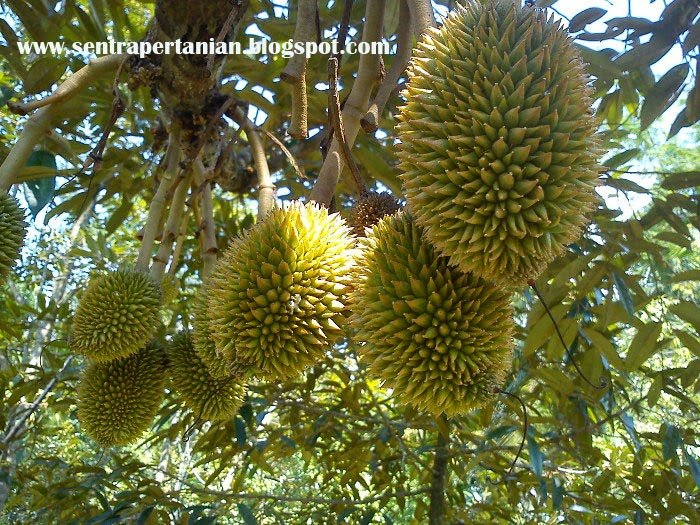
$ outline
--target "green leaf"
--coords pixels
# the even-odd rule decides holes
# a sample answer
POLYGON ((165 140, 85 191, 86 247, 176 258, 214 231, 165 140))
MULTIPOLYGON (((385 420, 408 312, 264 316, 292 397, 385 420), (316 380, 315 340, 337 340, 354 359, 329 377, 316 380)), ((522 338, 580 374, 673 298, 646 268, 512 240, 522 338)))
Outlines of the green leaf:
POLYGON ((662 330, 662 323, 651 322, 642 326, 637 332, 631 343, 625 359, 626 369, 631 372, 636 370, 653 354, 656 349, 656 344, 662 330))
POLYGON ((584 10, 574 16, 571 20, 569 26, 569 32, 578 32, 585 28, 585 26, 599 19, 605 15, 607 11, 605 9, 593 7, 584 10))
POLYGON ((677 458, 677 450, 682 444, 682 440, 677 427, 667 423, 662 444, 662 456, 665 461, 669 461, 677 458))
POLYGON ((630 318, 634 318, 634 305, 629 290, 625 281, 624 277, 617 272, 613 272, 612 275, 614 283, 620 297, 621 302, 626 312, 629 314, 630 318))
POLYGON ((611 169, 614 169, 622 165, 626 164, 633 159, 639 155, 641 151, 639 148, 631 148, 615 155, 608 159, 603 161, 603 165, 611 169))
POLYGON ((700 308, 692 302, 686 301, 680 301, 679 303, 669 307, 670 311, 683 320, 695 327, 696 331, 700 332, 700 308))
MULTIPOLYGON (((35 219, 38 214, 53 198, 55 187, 55 177, 47 177, 39 179, 25 182, 25 196, 27 200, 30 211, 35 219)), ((55 156, 50 152, 43 150, 39 150, 33 152, 27 161, 27 166, 38 166, 48 168, 55 172, 57 166, 55 156)))
POLYGON ((237 506, 238 511, 245 525, 258 525, 258 522, 251 508, 243 503, 238 503, 237 506))
POLYGON ((690 472, 692 476, 695 481, 697 487, 700 488, 700 465, 698 462, 690 453, 686 448, 684 452, 685 457, 688 463, 690 472))
POLYGON ((531 466, 534 473, 537 477, 541 477, 543 472, 543 460, 544 460, 542 452, 539 446, 533 436, 528 435, 527 439, 528 443, 528 449, 530 461, 531 466))
POLYGON ((37 94, 50 88, 54 83, 58 82, 65 71, 67 66, 67 61, 49 56, 39 58, 36 62, 34 62, 23 78, 24 91, 28 94, 37 94))
POLYGON ((585 335, 591 342, 591 346, 597 350, 612 366, 619 370, 624 369, 624 364, 613 344, 609 339, 598 331, 590 328, 583 329, 585 335))
POLYGON ((678 97, 682 91, 682 88, 689 71, 689 65, 685 63, 676 65, 672 68, 654 85, 645 98, 640 114, 641 130, 648 128, 661 114, 665 112, 678 97))
POLYGON ((666 189, 675 190, 693 188, 700 186, 700 171, 691 171, 687 172, 680 172, 669 175, 665 175, 663 180, 661 182, 661 186, 666 189))

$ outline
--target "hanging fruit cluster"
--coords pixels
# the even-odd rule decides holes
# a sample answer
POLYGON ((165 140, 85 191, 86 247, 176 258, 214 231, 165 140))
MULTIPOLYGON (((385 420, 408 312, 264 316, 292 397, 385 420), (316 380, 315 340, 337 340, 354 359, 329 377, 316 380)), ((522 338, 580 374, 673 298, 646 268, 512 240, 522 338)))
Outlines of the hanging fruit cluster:
MULTIPOLYGON (((587 75, 573 43, 557 23, 536 10, 518 6, 510 0, 493 0, 457 6, 440 28, 427 31, 414 52, 397 127, 399 169, 408 209, 401 210, 392 195, 363 192, 350 215, 350 224, 318 204, 297 202, 264 211, 255 225, 232 242, 207 275, 193 306, 193 332, 180 332, 162 347, 156 342, 166 280, 162 267, 144 271, 142 256, 137 267, 95 276, 82 295, 73 322, 69 346, 89 360, 78 390, 80 420, 84 430, 104 446, 133 442, 148 428, 160 404, 169 374, 171 388, 200 421, 229 419, 243 403, 246 382, 254 378, 269 381, 291 380, 324 357, 343 336, 357 342, 363 363, 401 401, 433 414, 459 415, 491 401, 510 369, 514 326, 510 296, 516 287, 536 278, 555 257, 580 236, 595 202, 599 149, 587 75)), ((0 278, 18 254, 24 223, 13 199, 0 196, 0 278)), ((170 217, 180 217, 187 185, 174 197, 170 217)), ((263 206, 266 174, 253 147, 263 206)))

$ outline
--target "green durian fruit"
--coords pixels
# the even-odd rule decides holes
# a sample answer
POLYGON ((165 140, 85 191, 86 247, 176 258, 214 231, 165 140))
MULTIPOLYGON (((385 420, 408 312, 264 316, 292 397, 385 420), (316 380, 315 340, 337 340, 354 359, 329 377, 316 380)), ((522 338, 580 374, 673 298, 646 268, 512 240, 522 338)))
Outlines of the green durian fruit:
POLYGON ((394 213, 400 209, 400 206, 394 197, 390 193, 384 192, 379 193, 373 192, 369 192, 361 195, 349 214, 348 223, 353 234, 358 237, 365 237, 366 229, 372 227, 383 217, 394 213))
POLYGON ((424 236, 424 232, 404 210, 381 220, 361 243, 362 252, 358 259, 356 285, 352 295, 352 325, 357 331, 352 340, 360 343, 360 355, 372 374, 393 390, 399 400, 431 413, 451 416, 465 413, 486 403, 494 397, 494 389, 500 386, 511 364, 513 322, 509 296, 503 289, 473 274, 464 273, 450 265, 447 258, 440 256, 424 236))
POLYGON ((397 126, 399 168, 409 207, 419 225, 424 226, 428 239, 459 268, 507 285, 519 285, 537 277, 554 257, 563 252, 566 245, 578 239, 597 200, 594 191, 598 175, 599 141, 595 134, 598 125, 591 109, 592 94, 585 68, 574 44, 556 20, 511 0, 493 0, 483 3, 472 1, 453 10, 440 29, 427 31, 415 50, 397 126))
POLYGON ((226 251, 217 271, 212 274, 208 296, 208 312, 211 330, 218 352, 229 360, 254 366, 259 377, 272 380, 290 380, 323 357, 342 333, 340 326, 346 307, 351 278, 353 240, 346 225, 338 214, 330 214, 319 205, 294 202, 283 209, 275 209, 238 239, 226 251))
POLYGON ((168 347, 169 370, 173 385, 185 405, 191 409, 197 418, 212 421, 228 419, 234 416, 242 404, 245 393, 245 386, 236 378, 230 378, 218 379, 212 376, 208 368, 195 350, 190 333, 185 332, 175 335, 168 347))
POLYGON ((26 224, 24 221, 24 215, 16 199, 7 194, 0 193, 0 284, 4 281, 5 277, 9 274, 19 256, 26 232, 26 224))
POLYGON ((207 305, 208 287, 206 282, 198 293, 193 306, 193 317, 192 322, 193 326, 192 339, 194 348, 198 356, 206 366, 212 377, 216 379, 223 379, 235 374, 227 368, 228 361, 218 354, 211 332, 207 315, 207 305))
POLYGON ((180 283, 178 279, 175 275, 169 274, 165 274, 162 279, 160 284, 162 295, 162 305, 168 305, 174 301, 178 297, 180 289, 180 283))
POLYGON ((73 321, 69 342, 71 349, 84 355, 95 362, 104 362, 130 355, 142 348, 153 336, 159 324, 159 311, 161 303, 161 288, 147 273, 131 269, 121 269, 91 278, 87 288, 80 299, 73 321))
POLYGON ((91 363, 84 371, 77 389, 78 401, 78 417, 82 429, 93 439, 104 447, 130 444, 139 438, 150 426, 159 408, 164 396, 166 361, 162 349, 153 344, 127 357, 103 363, 91 363))

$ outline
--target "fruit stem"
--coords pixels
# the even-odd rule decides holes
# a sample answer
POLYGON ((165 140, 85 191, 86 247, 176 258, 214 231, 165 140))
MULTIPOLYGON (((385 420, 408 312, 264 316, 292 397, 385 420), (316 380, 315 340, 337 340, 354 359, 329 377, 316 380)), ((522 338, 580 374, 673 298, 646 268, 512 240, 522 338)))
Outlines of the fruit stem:
POLYGON ((523 450, 529 426, 528 419, 528 415, 526 406, 521 398, 515 394, 499 388, 495 388, 494 393, 502 394, 513 398, 517 400, 521 406, 523 417, 523 430, 521 440, 516 454, 508 470, 504 476, 502 481, 497 482, 489 481, 493 486, 501 483, 506 480, 512 473, 517 462, 523 450))
POLYGON ((580 377, 593 388, 598 389, 603 389, 607 387, 607 380, 602 376, 599 385, 595 385, 583 372, 578 365, 574 357, 566 343, 559 327, 549 307, 538 289, 534 280, 529 280, 528 284, 534 291, 544 308, 554 327, 559 340, 563 347, 567 356, 580 377))
POLYGON ((178 236, 185 212, 185 202, 192 178, 192 171, 186 174, 184 179, 178 181, 171 203, 165 227, 162 234, 159 247, 151 268, 151 275, 158 281, 162 280, 166 265, 170 258, 173 245, 178 236))
MULTIPOLYGON (((194 164, 194 178, 195 185, 203 188, 199 196, 201 204, 201 216, 199 217, 200 239, 201 254, 203 267, 202 277, 204 281, 211 274, 217 259, 218 247, 216 237, 216 228, 213 209, 213 202, 211 182, 206 179, 205 174, 205 169, 202 161, 198 159, 194 164)), ((196 217, 196 205, 197 201, 192 202, 196 217)))
POLYGON ((167 150, 165 156, 165 167, 162 178, 150 205, 146 223, 143 232, 143 237, 136 265, 137 269, 144 271, 148 270, 156 237, 161 227, 164 209, 167 204, 170 185, 178 169, 181 151, 180 138, 180 126, 176 119, 172 121, 167 150))
MULTIPOLYGON (((350 93, 344 105, 342 114, 348 147, 352 147, 360 130, 360 119, 365 115, 373 89, 380 78, 381 68, 381 56, 372 54, 362 54, 359 59, 358 72, 350 93)), ((344 166, 344 162, 338 137, 334 137, 331 146, 320 170, 318 178, 310 194, 310 199, 328 207, 335 194, 335 190, 344 166)), ((363 42, 369 43, 381 41, 382 36, 385 6, 385 0, 367 0, 362 38, 363 42)))

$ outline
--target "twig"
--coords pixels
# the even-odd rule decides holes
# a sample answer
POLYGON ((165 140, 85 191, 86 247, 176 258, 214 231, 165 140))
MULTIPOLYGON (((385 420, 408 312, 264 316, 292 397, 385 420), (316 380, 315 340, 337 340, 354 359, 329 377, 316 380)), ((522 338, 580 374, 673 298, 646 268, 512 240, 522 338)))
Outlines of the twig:
POLYGON ((188 207, 186 211, 179 230, 174 250, 167 273, 170 276, 174 276, 177 272, 179 263, 187 236, 187 231, 191 214, 191 208, 188 207))
POLYGON ((281 141, 273 134, 267 130, 262 129, 261 131, 267 135, 280 149, 286 157, 298 177, 303 180, 307 180, 308 179, 304 172, 302 171, 291 152, 287 148, 282 141, 281 141))
POLYGON ((353 178, 356 184, 360 195, 366 193, 366 188, 363 182, 358 168, 354 160, 346 139, 341 112, 338 91, 338 65, 336 57, 331 57, 328 61, 329 91, 329 112, 336 139, 339 142, 345 163, 349 168, 353 178))
MULTIPOLYGON (((214 219, 212 190, 210 181, 206 181, 205 168, 201 161, 197 159, 194 164, 194 184, 203 188, 199 196, 201 204, 201 216, 199 221, 201 254, 203 267, 202 276, 205 280, 211 273, 216 263, 217 258, 218 248, 216 237, 216 227, 214 219)), ((197 206, 196 208, 197 199, 193 203, 193 208, 196 217, 197 206)))
MULTIPOLYGON (((517 400, 521 407, 523 415, 523 429, 521 441, 518 448, 515 456, 511 463, 509 468, 503 478, 505 480, 511 475, 516 464, 523 450, 529 426, 528 419, 528 415, 526 406, 521 398, 515 394, 499 388, 497 388, 493 391, 513 398, 517 400)), ((497 484, 501 482, 494 483, 489 480, 492 484, 497 484)))
MULTIPOLYGON (((380 61, 378 56, 366 54, 360 56, 359 61, 358 72, 351 91, 344 105, 342 114, 348 147, 352 147, 360 128, 360 120, 366 113, 372 91, 380 76, 380 61)), ((310 199, 324 205, 329 205, 334 197, 336 187, 344 166, 340 145, 336 137, 333 142, 320 170, 318 178, 311 192, 310 199)), ((383 26, 385 6, 385 0, 367 0, 362 40, 369 43, 381 40, 383 26)))
POLYGON ((26 104, 10 105, 17 112, 26 113, 34 109, 42 108, 29 118, 19 138, 12 148, 0 167, 0 192, 6 192, 13 183, 17 174, 25 165, 35 146, 50 129, 52 121, 58 114, 62 104, 74 96, 87 86, 93 82, 101 75, 116 68, 123 59, 123 55, 111 55, 92 60, 85 66, 65 80, 52 95, 38 101, 33 101, 26 104))
POLYGON ((596 385, 590 381, 580 368, 566 343, 558 325, 551 312, 548 306, 537 287, 535 281, 531 280, 527 283, 535 292, 538 298, 542 304, 547 314, 554 326, 557 335, 566 353, 566 354, 581 378, 592 387, 596 389, 604 389, 607 385, 607 380, 602 376, 599 385, 596 385))
POLYGON ((340 25, 337 39, 338 41, 338 53, 334 56, 338 61, 338 67, 340 67, 343 55, 340 51, 344 49, 349 29, 350 20, 354 4, 354 0, 345 0, 343 12, 340 25))
MULTIPOLYGON (((51 392, 58 382, 60 376, 67 368, 75 357, 74 355, 70 355, 64 362, 60 369, 56 373, 43 390, 22 416, 4 436, 2 442, 3 446, 6 446, 12 440, 32 414, 37 410, 39 406, 50 392, 51 392)), ((0 451, 0 457, 4 456, 5 450, 0 451)))

